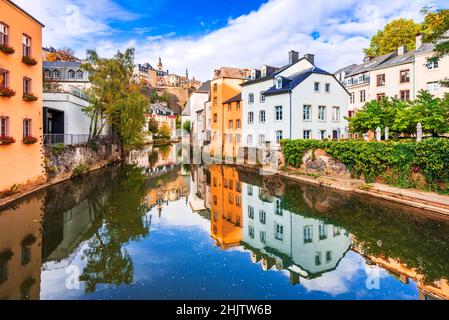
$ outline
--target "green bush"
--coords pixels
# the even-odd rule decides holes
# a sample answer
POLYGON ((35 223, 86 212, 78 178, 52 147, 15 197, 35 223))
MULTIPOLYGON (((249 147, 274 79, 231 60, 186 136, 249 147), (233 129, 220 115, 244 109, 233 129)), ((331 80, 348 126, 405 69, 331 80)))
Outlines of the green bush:
POLYGON ((75 167, 73 168, 72 173, 72 177, 76 177, 81 175, 89 170, 89 168, 86 164, 82 163, 80 163, 75 167))
POLYGON ((57 143, 59 144, 54 144, 52 147, 52 152, 55 156, 59 156, 65 148, 65 144, 61 143, 57 143))
POLYGON ((335 159, 346 165, 355 179, 363 177, 368 184, 380 178, 386 183, 405 188, 420 187, 412 176, 415 172, 424 176, 427 189, 446 193, 449 192, 449 139, 432 138, 417 142, 406 141, 402 142, 393 141, 387 142, 368 142, 355 140, 347 141, 294 140, 282 140, 282 149, 287 166, 298 167, 302 166, 302 159, 306 151, 320 148, 324 150, 335 159))

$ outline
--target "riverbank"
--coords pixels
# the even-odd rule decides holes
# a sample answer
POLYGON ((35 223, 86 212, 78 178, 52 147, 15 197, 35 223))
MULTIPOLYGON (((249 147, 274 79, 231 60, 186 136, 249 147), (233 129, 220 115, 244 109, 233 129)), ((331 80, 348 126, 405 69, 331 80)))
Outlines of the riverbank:
POLYGON ((377 183, 368 184, 359 179, 353 179, 341 176, 304 174, 292 168, 282 170, 278 170, 270 168, 263 168, 245 164, 237 164, 238 167, 254 172, 258 172, 264 176, 275 176, 280 177, 301 183, 305 183, 333 189, 349 193, 353 193, 392 202, 406 206, 426 211, 427 213, 439 215, 449 219, 449 196, 447 196, 432 192, 426 192, 414 189, 404 189, 377 183))

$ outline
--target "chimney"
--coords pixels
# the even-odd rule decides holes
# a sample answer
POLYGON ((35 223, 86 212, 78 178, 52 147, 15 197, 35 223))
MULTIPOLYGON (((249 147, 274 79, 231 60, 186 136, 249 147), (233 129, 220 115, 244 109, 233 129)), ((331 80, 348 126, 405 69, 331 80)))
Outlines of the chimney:
POLYGON ((416 37, 416 50, 417 50, 422 46, 423 42, 423 36, 422 34, 418 34, 416 37))
POLYGON ((289 64, 291 65, 299 61, 299 53, 293 50, 289 52, 289 64))
POLYGON ((315 65, 315 55, 313 54, 307 54, 303 57, 307 60, 313 65, 315 65))
POLYGON ((369 62, 369 60, 370 62, 372 58, 369 56, 365 56, 365 57, 363 61, 365 63, 369 62))
POLYGON ((401 56, 405 54, 406 52, 406 46, 402 45, 404 46, 399 47, 398 50, 398 56, 401 56))

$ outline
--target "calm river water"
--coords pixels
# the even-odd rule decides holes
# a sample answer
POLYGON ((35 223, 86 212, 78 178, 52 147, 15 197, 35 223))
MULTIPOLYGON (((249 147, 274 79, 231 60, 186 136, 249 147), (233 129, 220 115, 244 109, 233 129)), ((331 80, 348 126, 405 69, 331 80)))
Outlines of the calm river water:
POLYGON ((55 186, 0 210, 0 299, 424 299, 449 299, 449 223, 441 219, 426 217, 419 213, 390 204, 271 177, 264 177, 229 166, 196 166, 176 165, 175 149, 165 148, 132 152, 128 161, 134 165, 111 167, 87 176, 55 186))

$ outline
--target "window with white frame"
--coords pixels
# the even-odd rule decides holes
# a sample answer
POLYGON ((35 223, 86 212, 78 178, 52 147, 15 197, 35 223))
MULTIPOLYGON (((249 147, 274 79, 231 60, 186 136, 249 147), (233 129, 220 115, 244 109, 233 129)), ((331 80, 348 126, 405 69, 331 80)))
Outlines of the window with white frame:
POLYGON ((431 70, 439 68, 439 61, 437 60, 433 61, 429 61, 426 65, 428 70, 431 70))
POLYGON ((1 69, 0 70, 0 89, 4 89, 8 87, 9 81, 9 72, 7 70, 1 69))
POLYGON ((259 210, 259 220, 261 224, 266 224, 266 212, 263 210, 259 210))
POLYGON ((247 143, 248 145, 252 145, 253 143, 253 136, 252 135, 248 135, 247 138, 247 143))
POLYGON ((76 75, 75 71, 73 70, 69 70, 68 73, 68 78, 70 79, 74 79, 76 75))
POLYGON ((248 189, 247 187, 247 192, 249 196, 252 196, 253 194, 253 186, 251 185, 247 185, 248 189))
POLYGON ((275 223, 275 239, 282 241, 283 241, 284 237, 284 230, 283 226, 277 223, 275 223))
POLYGON ((31 119, 24 119, 23 122, 23 135, 24 139, 26 137, 32 136, 31 125, 31 119))
POLYGON ((9 118, 7 117, 0 117, 0 136, 8 136, 9 134, 9 118))
POLYGON ((308 226, 304 226, 303 233, 304 238, 304 242, 305 244, 314 242, 313 241, 313 226, 311 225, 306 225, 308 226))
POLYGON ((275 109, 275 120, 278 121, 282 121, 283 119, 283 110, 282 106, 276 106, 275 109))
POLYGON ((252 226, 248 226, 248 234, 251 239, 254 239, 254 235, 255 235, 254 231, 254 227, 252 226))
POLYGON ((278 215, 282 216, 283 214, 283 212, 281 204, 282 204, 281 200, 277 199, 276 198, 275 207, 275 213, 278 215))
POLYGON ((303 120, 306 121, 310 121, 311 119, 311 107, 312 109, 311 105, 304 105, 303 108, 303 120))
POLYGON ((315 92, 319 92, 320 90, 320 83, 319 82, 315 82, 314 85, 314 90, 315 92))
POLYGON ((276 89, 281 89, 283 84, 282 78, 281 77, 277 77, 279 78, 276 78, 276 89))
POLYGON ((23 80, 23 93, 26 94, 31 94, 32 88, 32 80, 30 78, 24 77, 23 80))
POLYGON ((259 134, 259 144, 261 145, 265 143, 266 139, 265 140, 265 135, 263 134, 259 134))
POLYGON ((431 93, 435 93, 440 90, 440 85, 438 81, 433 81, 435 82, 428 82, 427 85, 427 90, 431 93))
POLYGON ((238 119, 236 121, 236 129, 241 129, 241 121, 242 120, 238 119))
POLYGON ((353 104, 355 103, 355 92, 351 92, 353 93, 350 93, 350 103, 353 104))
POLYGON ((0 23, 0 45, 2 45, 6 46, 9 44, 8 31, 8 26, 5 24, 1 22, 0 23))
POLYGON ((335 105, 332 109, 332 119, 335 123, 336 122, 340 121, 340 107, 336 106, 335 105))
POLYGON ((248 97, 248 100, 250 104, 253 104, 254 102, 254 94, 252 93, 250 93, 248 97))
POLYGON ((331 87, 330 83, 326 83, 325 86, 325 93, 330 93, 330 85, 331 87))
POLYGON ((51 74, 52 74, 50 70, 46 69, 44 72, 44 78, 47 79, 51 79, 51 74))
POLYGON ((311 130, 304 130, 303 133, 303 139, 308 140, 306 139, 311 139, 311 130))
POLYGON ((316 266, 320 266, 322 263, 322 253, 320 252, 316 252, 315 257, 315 264, 316 266))
POLYGON ((259 112, 259 122, 261 123, 265 123, 266 119, 266 114, 264 110, 263 110, 259 112))
POLYGON ((362 103, 366 101, 366 91, 364 90, 360 90, 360 102, 362 103))
POLYGON ((55 79, 59 79, 60 77, 60 72, 58 70, 54 70, 53 73, 53 78, 55 79))
POLYGON ((326 130, 319 130, 320 139, 323 140, 327 139, 326 138, 326 130))
POLYGON ((251 80, 255 80, 256 78, 256 71, 254 68, 251 72, 251 80))
POLYGON ((330 263, 332 260, 332 251, 328 250, 330 251, 326 251, 326 263, 330 263))
POLYGON ((254 123, 254 114, 253 112, 249 112, 248 115, 248 123, 250 124, 254 123))
POLYGON ((24 57, 31 57, 31 37, 28 36, 24 34, 22 36, 22 53, 24 57))
POLYGON ((260 102, 263 103, 265 102, 265 97, 264 92, 260 92, 260 102))
POLYGON ((250 219, 254 219, 254 207, 250 206, 248 206, 248 216, 250 219))
POLYGON ((266 232, 264 231, 260 231, 260 242, 262 243, 266 243, 266 232))
POLYGON ((327 239, 328 233, 327 229, 327 225, 323 224, 325 223, 320 223, 319 226, 319 238, 320 240, 324 240, 327 239))
POLYGON ((278 145, 283 138, 283 131, 281 130, 277 130, 276 133, 276 142, 278 145))
POLYGON ((261 68, 261 77, 265 77, 267 74, 267 68, 268 67, 264 66, 261 68))
POLYGON ((77 73, 77 78, 79 79, 83 79, 84 73, 82 70, 78 70, 77 73))
POLYGON ((320 121, 325 121, 326 119, 326 107, 324 106, 319 106, 318 119, 320 121))

